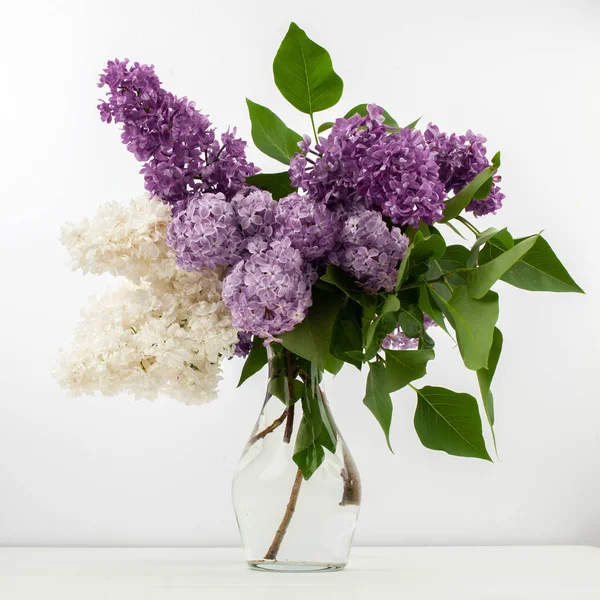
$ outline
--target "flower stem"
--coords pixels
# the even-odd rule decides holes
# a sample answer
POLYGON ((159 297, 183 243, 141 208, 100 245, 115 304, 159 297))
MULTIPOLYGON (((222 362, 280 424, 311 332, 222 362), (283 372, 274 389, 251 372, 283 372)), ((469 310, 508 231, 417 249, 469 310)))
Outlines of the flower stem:
POLYGON ((281 544, 286 533, 296 508, 299 493, 303 478, 302 472, 299 468, 296 473, 289 500, 281 523, 267 552, 264 557, 265 560, 275 560, 279 551, 281 544))
MULTIPOLYGON (((344 439, 340 431, 335 427, 338 439, 338 443, 342 444, 343 466, 340 473, 344 483, 342 498, 339 504, 340 506, 353 505, 360 505, 362 493, 362 488, 361 481, 356 464, 348 450, 344 439)), ((324 408, 331 423, 335 424, 332 416, 327 398, 323 390, 320 389, 321 398, 324 408)))
POLYGON ((286 408, 280 417, 276 419, 267 427, 250 438, 248 444, 251 445, 263 438, 267 435, 273 431, 282 424, 284 420, 288 417, 289 409, 286 408))
POLYGON ((469 272, 474 270, 474 268, 468 267, 462 267, 445 273, 436 279, 431 280, 427 281, 422 281, 404 286, 401 287, 399 291, 403 291, 420 287, 424 285, 428 285, 436 283, 445 282, 445 279, 450 276, 460 272, 469 272))
POLYGON ((294 416, 294 411, 295 405, 292 404, 287 410, 287 415, 286 426, 284 431, 283 442, 289 444, 291 440, 292 432, 293 434, 294 416))
POLYGON ((291 437, 293 432, 294 418, 293 380, 295 376, 294 374, 292 360, 292 353, 286 349, 287 374, 288 398, 289 407, 287 413, 287 417, 286 426, 283 439, 284 443, 290 443, 291 437))
POLYGON ((310 118, 313 132, 315 140, 315 144, 319 143, 318 142, 318 136, 314 120, 313 113, 310 113, 310 118))
POLYGON ((474 235, 478 236, 480 235, 480 231, 472 224, 465 218, 460 215, 456 217, 456 219, 468 228, 474 235))

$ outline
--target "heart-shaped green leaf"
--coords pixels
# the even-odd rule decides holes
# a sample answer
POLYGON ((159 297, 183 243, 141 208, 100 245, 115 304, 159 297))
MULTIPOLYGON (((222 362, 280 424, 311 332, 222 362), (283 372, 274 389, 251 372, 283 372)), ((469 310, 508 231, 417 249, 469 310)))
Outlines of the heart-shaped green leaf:
POLYGON ((421 389, 416 389, 418 400, 414 420, 414 426, 423 445, 428 448, 435 450, 440 450, 456 456, 473 457, 492 461, 487 451, 482 433, 482 425, 475 397, 465 393, 457 393, 441 387, 427 386, 421 389))
POLYGON ((274 199, 278 200, 298 190, 296 188, 291 186, 289 175, 287 171, 283 172, 275 173, 260 173, 246 178, 246 183, 267 191, 271 193, 274 199))
POLYGON ((343 91, 343 82, 333 69, 331 58, 328 52, 309 38, 303 30, 292 22, 288 31, 280 46, 273 63, 274 82, 282 94, 291 104, 303 113, 312 114, 334 106, 339 100, 343 91))
POLYGON ((291 157, 299 151, 298 144, 302 139, 300 135, 286 126, 280 118, 269 109, 247 99, 247 103, 252 126, 251 131, 252 138, 258 149, 267 155, 285 164, 289 164, 291 157))

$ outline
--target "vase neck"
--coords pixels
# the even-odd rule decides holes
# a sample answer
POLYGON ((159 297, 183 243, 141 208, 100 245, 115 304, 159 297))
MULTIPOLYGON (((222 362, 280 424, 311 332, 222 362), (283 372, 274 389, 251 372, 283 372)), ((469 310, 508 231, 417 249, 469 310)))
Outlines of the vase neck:
POLYGON ((271 396, 275 396, 289 407, 305 396, 314 396, 320 401, 324 400, 321 385, 323 378, 323 373, 316 364, 301 357, 284 348, 279 344, 273 343, 267 347, 269 371, 269 387, 267 391, 267 399, 271 396))

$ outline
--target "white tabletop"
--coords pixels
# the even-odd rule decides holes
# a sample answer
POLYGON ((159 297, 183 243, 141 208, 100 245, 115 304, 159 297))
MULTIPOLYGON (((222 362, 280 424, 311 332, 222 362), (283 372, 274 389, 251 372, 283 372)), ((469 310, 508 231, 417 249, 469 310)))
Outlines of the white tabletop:
POLYGON ((347 599, 468 600, 508 599, 547 600, 600 600, 600 549, 587 546, 549 547, 369 548, 354 548, 347 570, 332 573, 292 574, 255 572, 247 568, 240 548, 196 549, 0 548, 0 597, 4 600, 164 600, 212 600, 231 599, 290 600, 347 599))

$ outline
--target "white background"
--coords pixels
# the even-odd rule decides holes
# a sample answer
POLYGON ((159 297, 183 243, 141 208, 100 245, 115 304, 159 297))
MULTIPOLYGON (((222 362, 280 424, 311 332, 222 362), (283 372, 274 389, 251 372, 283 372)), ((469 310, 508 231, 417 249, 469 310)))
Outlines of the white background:
MULTIPOLYGON (((360 102, 377 101, 403 123, 422 115, 448 131, 472 129, 487 134, 491 151, 502 149, 505 209, 479 227, 509 225, 515 236, 545 230, 545 236, 588 295, 530 294, 501 283, 501 327, 506 341, 494 385, 500 460, 492 464, 426 450, 420 444, 411 424, 416 399, 407 390, 396 394, 391 455, 378 426, 361 402, 364 377, 350 369, 327 385, 339 424, 361 469, 365 493, 356 539, 357 544, 600 543, 600 429, 597 234, 599 207, 600 7, 594 0, 518 2, 267 2, 57 1, 12 2, 2 10, 1 131, 2 198, 0 247, 2 254, 0 373, 0 545, 234 545, 238 538, 230 497, 230 477, 262 403, 263 376, 235 390, 241 362, 227 362, 219 401, 205 407, 188 407, 166 399, 152 403, 123 397, 69 399, 50 376, 58 347, 69 343, 81 305, 107 280, 69 272, 58 239, 61 222, 90 215, 107 200, 127 200, 142 191, 141 167, 120 143, 117 127, 102 124, 97 113, 97 76, 108 58, 125 57, 154 64, 166 88, 196 101, 221 129, 235 124, 243 137, 250 138, 244 96, 273 108, 293 129, 308 131, 308 121, 281 98, 272 82, 271 61, 291 19, 330 51, 346 89, 338 110, 322 114, 317 121, 328 120, 360 102)), ((425 382, 476 394, 475 375, 465 370, 449 340, 436 333, 438 356, 425 382)), ((276 166, 252 148, 250 156, 268 170, 276 166)))

